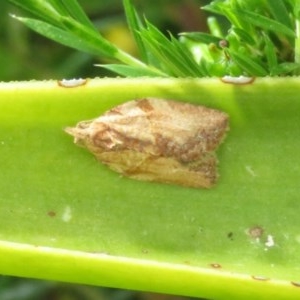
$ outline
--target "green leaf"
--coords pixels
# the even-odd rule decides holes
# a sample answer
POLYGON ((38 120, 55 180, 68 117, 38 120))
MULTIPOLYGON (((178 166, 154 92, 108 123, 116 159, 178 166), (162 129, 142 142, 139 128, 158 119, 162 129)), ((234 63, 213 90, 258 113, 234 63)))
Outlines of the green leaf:
MULTIPOLYGON (((276 52, 276 49, 275 49, 273 44, 268 36, 265 36, 265 52, 267 59, 270 70, 273 71, 277 68, 278 64, 276 52)), ((273 73, 270 74, 273 75, 273 73)))
POLYGON ((241 67, 242 70, 247 73, 248 76, 267 76, 268 74, 267 70, 263 68, 260 64, 256 62, 245 54, 238 52, 233 51, 229 49, 225 50, 228 51, 230 57, 237 65, 241 67))
MULTIPOLYGON (((241 15, 234 12, 234 7, 235 9, 237 5, 238 6, 236 1, 213 1, 209 4, 201 8, 203 9, 210 12, 224 16, 229 20, 231 26, 234 27, 242 28, 247 31, 250 31, 250 24, 243 19, 241 15)), ((217 23, 214 20, 213 23, 217 23)))
POLYGON ((294 72, 297 74, 300 72, 300 63, 282 63, 274 67, 271 71, 273 76, 288 74, 290 74, 294 72))
POLYGON ((141 36, 145 45, 146 45, 148 50, 156 59, 157 67, 161 66, 162 69, 171 76, 179 77, 192 76, 201 76, 202 74, 200 69, 197 65, 192 56, 190 52, 186 46, 175 39, 172 35, 170 40, 161 33, 156 27, 149 23, 147 23, 147 28, 141 31, 141 36))
POLYGON ((155 77, 160 76, 167 77, 167 75, 163 76, 164 75, 160 72, 155 70, 151 70, 150 68, 144 68, 132 66, 123 65, 119 64, 103 64, 99 65, 95 65, 109 70, 115 72, 115 73, 125 77, 144 77, 142 76, 155 77))
POLYGON ((208 25, 212 34, 202 33, 182 33, 180 41, 172 35, 168 38, 153 25, 146 21, 142 22, 132 4, 131 0, 123 0, 124 7, 128 24, 141 55, 141 61, 126 53, 105 39, 96 30, 76 1, 60 1, 50 0, 46 2, 38 0, 27 0, 26 5, 21 0, 10 0, 14 4, 35 15, 39 19, 25 18, 19 18, 32 29, 62 44, 96 55, 101 55, 129 66, 129 68, 120 67, 113 64, 112 68, 117 69, 124 75, 132 73, 143 74, 136 70, 145 70, 145 74, 158 74, 158 76, 189 77, 218 76, 226 71, 229 75, 239 76, 241 71, 258 76, 273 75, 275 71, 280 69, 275 65, 275 61, 282 63, 293 63, 291 56, 295 53, 294 61, 298 64, 299 50, 299 44, 292 24, 299 24, 294 18, 298 14, 297 3, 285 1, 244 2, 232 0, 228 1, 213 1, 203 9, 225 16, 232 24, 226 36, 222 33, 221 27, 216 18, 208 18, 208 25), (201 45, 219 44, 224 38, 228 43, 225 48, 230 48, 234 64, 227 60, 222 51, 201 45), (278 11, 282 9, 282 13, 278 11), (264 41, 265 37, 268 41, 264 41))
POLYGON ((142 39, 139 33, 140 30, 144 28, 144 26, 142 26, 141 21, 138 16, 131 2, 131 0, 123 0, 124 8, 128 25, 131 32, 133 36, 138 48, 143 61, 146 63, 149 61, 147 51, 142 39))
POLYGON ((26 1, 26 2, 18 0, 9 0, 9 2, 20 8, 24 11, 27 12, 48 23, 56 26, 60 26, 60 18, 61 16, 55 9, 52 2, 47 1, 27 0, 26 1))
POLYGON ((271 31, 276 33, 280 33, 292 38, 295 38, 295 32, 291 29, 283 24, 277 21, 256 13, 241 9, 235 9, 234 8, 233 13, 243 16, 243 17, 245 21, 250 23, 255 26, 257 26, 264 30, 271 31))
POLYGON ((238 38, 240 42, 247 43, 250 45, 256 45, 255 36, 252 35, 248 32, 240 28, 234 27, 229 31, 235 33, 238 38))
POLYGON ((78 38, 78 35, 66 31, 52 25, 48 23, 34 19, 28 18, 14 17, 26 25, 33 30, 49 38, 62 44, 78 50, 90 53, 95 55, 99 55, 101 54, 111 58, 114 58, 118 49, 99 36, 99 38, 97 38, 92 35, 88 43, 84 40, 78 38))
POLYGON ((223 83, 220 79, 172 79, 168 78, 136 79, 93 79, 78 87, 65 88, 54 81, 0 83, 0 155, 1 159, 0 188, 1 193, 0 210, 1 227, 0 238, 0 273, 20 276, 157 292, 221 300, 270 300, 298 299, 299 295, 299 236, 300 220, 298 216, 300 168, 298 137, 300 104, 299 100, 300 86, 298 77, 284 78, 257 78, 253 83, 241 86, 223 83), (220 176, 215 187, 207 190, 138 181, 119 176, 97 161, 84 149, 75 146, 71 138, 64 133, 63 128, 74 125, 79 121, 95 118, 108 109, 130 99, 149 96, 191 102, 224 111, 230 115, 230 129, 224 142, 217 152, 220 176), (249 236, 249 231, 259 227, 264 230, 259 237, 249 236))
POLYGON ((214 36, 221 38, 225 37, 224 36, 222 32, 222 29, 218 21, 215 17, 208 17, 207 19, 207 23, 210 33, 214 36))
POLYGON ((288 10, 287 6, 285 5, 285 1, 278 1, 270 0, 266 0, 268 7, 270 10, 275 20, 276 20, 292 30, 293 30, 293 25, 290 18, 290 13, 288 10))
POLYGON ((30 13, 37 17, 47 21, 53 25, 60 26, 60 17, 70 17, 79 22, 83 25, 92 30, 96 32, 96 30, 92 23, 76 0, 63 0, 59 1, 53 0, 44 1, 36 0, 26 0, 26 2, 19 0, 10 0, 8 1, 25 11, 30 13))
POLYGON ((95 31, 96 32, 98 32, 91 21, 82 9, 81 7, 76 0, 61 0, 63 5, 64 5, 71 17, 72 17, 77 21, 88 28, 95 31))
POLYGON ((198 32, 185 32, 178 34, 183 37, 196 42, 208 44, 212 43, 218 45, 222 38, 220 38, 210 34, 198 32))

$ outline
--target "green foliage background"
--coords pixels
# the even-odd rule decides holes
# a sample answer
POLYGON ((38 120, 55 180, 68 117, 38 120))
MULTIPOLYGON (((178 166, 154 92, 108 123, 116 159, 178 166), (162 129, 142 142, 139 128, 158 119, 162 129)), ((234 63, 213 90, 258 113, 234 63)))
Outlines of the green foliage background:
MULTIPOLYGON (((0 1, 0 81, 21 80, 27 80, 34 79, 39 80, 80 77, 111 76, 116 76, 100 68, 95 67, 94 64, 108 63, 107 62, 91 56, 88 54, 76 51, 49 40, 35 33, 19 22, 11 18, 8 14, 22 14, 14 7, 9 5, 7 1, 0 1)), ((204 5, 209 1, 185 0, 165 0, 163 3, 157 0, 151 1, 141 0, 134 3, 138 10, 147 14, 147 18, 159 28, 163 30, 169 30, 175 34, 179 32, 193 30, 202 31, 206 31, 206 18, 203 11, 199 7, 204 5)), ((118 0, 103 1, 91 0, 87 1, 81 0, 79 2, 104 36, 115 43, 126 51, 134 55, 136 54, 136 49, 131 37, 126 23, 122 1, 118 0)))

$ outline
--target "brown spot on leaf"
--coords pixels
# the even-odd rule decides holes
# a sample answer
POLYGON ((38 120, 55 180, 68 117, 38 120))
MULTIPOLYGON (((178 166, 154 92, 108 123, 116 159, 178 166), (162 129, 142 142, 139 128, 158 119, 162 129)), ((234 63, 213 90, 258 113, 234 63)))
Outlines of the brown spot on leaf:
POLYGON ((266 281, 271 280, 269 278, 262 276, 253 275, 252 278, 255 280, 262 281, 266 281))
POLYGON ((55 217, 56 216, 56 212, 52 211, 48 211, 47 214, 49 217, 55 217))
POLYGON ((247 230, 247 234, 252 238, 254 239, 261 238, 264 232, 264 229, 260 226, 254 226, 252 227, 247 230))

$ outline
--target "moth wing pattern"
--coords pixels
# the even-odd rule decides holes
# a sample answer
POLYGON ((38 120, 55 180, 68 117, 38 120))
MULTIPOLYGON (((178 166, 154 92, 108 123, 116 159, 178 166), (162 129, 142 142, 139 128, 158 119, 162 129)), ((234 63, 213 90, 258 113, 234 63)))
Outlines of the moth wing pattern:
POLYGON ((144 98, 146 99, 133 100, 120 105, 113 108, 94 120, 79 122, 76 127, 65 129, 68 133, 74 136, 75 143, 86 148, 102 162, 115 171, 132 178, 140 180, 163 182, 198 188, 209 188, 214 185, 218 177, 215 151, 223 140, 228 129, 228 115, 221 111, 198 105, 154 98, 144 98))

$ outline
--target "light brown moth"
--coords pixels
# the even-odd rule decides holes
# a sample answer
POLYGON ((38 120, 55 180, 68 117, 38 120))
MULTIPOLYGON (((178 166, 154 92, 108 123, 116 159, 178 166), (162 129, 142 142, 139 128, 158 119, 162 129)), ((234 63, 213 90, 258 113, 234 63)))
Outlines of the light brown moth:
POLYGON ((103 163, 109 166, 112 170, 134 179, 169 183, 198 188, 209 188, 213 186, 218 176, 217 171, 217 162, 215 151, 223 139, 228 129, 228 115, 220 111, 201 106, 161 99, 148 98, 126 102, 113 108, 94 120, 79 122, 75 128, 66 128, 66 132, 74 136, 75 144, 85 147, 103 163))

